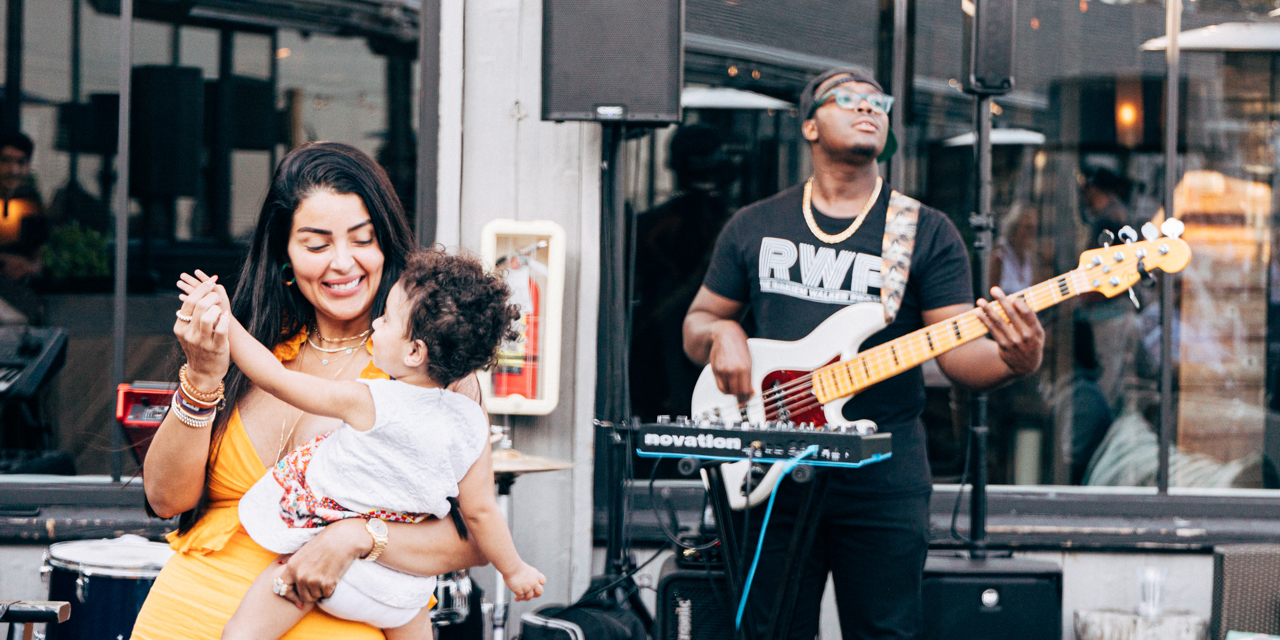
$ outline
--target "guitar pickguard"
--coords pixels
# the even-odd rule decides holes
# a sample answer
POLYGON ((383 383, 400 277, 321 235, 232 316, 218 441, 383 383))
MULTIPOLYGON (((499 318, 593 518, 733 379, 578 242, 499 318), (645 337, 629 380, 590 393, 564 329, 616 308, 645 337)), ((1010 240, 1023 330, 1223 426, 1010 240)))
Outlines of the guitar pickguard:
MULTIPOLYGON (((828 421, 822 406, 811 393, 806 393, 797 398, 782 398, 776 406, 766 407, 765 414, 766 420, 771 421, 799 423, 810 423, 816 425, 826 425, 828 421)), ((761 382, 762 395, 768 398, 771 394, 781 397, 788 388, 789 383, 810 376, 811 370, 778 370, 766 374, 761 382)), ((822 365, 831 364, 840 360, 838 355, 822 365)))

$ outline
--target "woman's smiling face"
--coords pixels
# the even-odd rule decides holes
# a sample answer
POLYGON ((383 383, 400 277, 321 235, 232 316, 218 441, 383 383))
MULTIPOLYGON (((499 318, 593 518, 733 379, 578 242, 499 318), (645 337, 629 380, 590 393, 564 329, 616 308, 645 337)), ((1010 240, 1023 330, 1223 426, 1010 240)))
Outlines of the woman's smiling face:
POLYGON ((343 323, 369 315, 382 277, 384 256, 376 240, 372 221, 360 197, 356 195, 317 191, 302 200, 294 214, 287 252, 298 289, 314 306, 318 319, 343 323))

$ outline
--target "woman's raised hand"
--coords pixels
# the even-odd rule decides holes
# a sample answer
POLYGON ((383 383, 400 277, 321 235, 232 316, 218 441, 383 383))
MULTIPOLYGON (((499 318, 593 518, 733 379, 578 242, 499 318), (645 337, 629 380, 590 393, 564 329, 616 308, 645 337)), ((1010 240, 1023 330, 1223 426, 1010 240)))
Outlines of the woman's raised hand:
POLYGON ((177 285, 184 293, 178 297, 184 301, 174 325, 174 332, 185 355, 188 363, 188 380, 199 390, 213 390, 226 374, 230 364, 228 333, 230 318, 230 304, 225 288, 217 283, 217 276, 208 276, 198 269, 194 276, 184 273, 177 285))

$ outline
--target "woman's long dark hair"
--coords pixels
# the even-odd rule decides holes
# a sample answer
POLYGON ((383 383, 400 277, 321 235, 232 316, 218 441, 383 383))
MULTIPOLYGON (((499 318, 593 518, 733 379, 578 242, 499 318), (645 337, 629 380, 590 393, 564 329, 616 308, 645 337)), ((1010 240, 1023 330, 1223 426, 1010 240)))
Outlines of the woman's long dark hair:
MULTIPOLYGON (((295 335, 314 321, 315 309, 296 286, 286 286, 281 267, 288 262, 287 249, 292 230, 294 213, 305 198, 317 192, 358 195, 371 218, 375 237, 384 258, 380 283, 373 302, 371 318, 382 316, 389 291, 399 279, 407 258, 416 245, 402 206, 385 171, 365 153, 345 143, 320 142, 305 145, 290 152, 280 163, 262 207, 253 240, 232 299, 232 313, 256 339, 270 349, 295 335)), ((207 510, 209 477, 233 408, 253 384, 233 363, 225 379, 226 409, 219 413, 214 424, 204 490, 197 506, 179 516, 179 533, 187 533, 207 510)))

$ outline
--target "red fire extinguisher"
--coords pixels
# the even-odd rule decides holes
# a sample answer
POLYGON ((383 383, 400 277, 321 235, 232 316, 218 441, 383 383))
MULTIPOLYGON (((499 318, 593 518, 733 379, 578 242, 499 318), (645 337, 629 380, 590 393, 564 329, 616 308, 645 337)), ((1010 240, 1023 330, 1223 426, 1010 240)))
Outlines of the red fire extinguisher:
POLYGON ((512 292, 511 301, 520 308, 520 316, 517 322, 518 337, 499 346, 497 363, 492 375, 494 395, 498 397, 519 396, 528 399, 537 399, 540 304, 540 289, 534 278, 535 261, 520 254, 508 257, 507 264, 506 281, 512 292))

